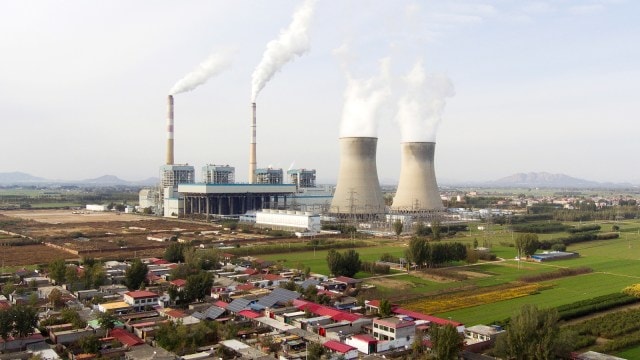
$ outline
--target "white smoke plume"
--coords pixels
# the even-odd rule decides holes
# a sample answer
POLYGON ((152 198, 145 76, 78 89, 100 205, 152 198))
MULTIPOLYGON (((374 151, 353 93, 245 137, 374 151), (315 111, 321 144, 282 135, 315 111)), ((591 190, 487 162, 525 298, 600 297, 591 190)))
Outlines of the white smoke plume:
POLYGON ((190 91, 207 82, 209 78, 217 75, 231 66, 232 51, 223 51, 212 55, 205 61, 199 64, 197 68, 176 83, 169 92, 172 95, 190 91))
POLYGON ((395 119, 400 126, 402 142, 435 142, 437 131, 442 118, 447 98, 455 95, 454 87, 450 79, 444 75, 438 74, 426 74, 422 63, 419 59, 404 79, 406 86, 406 94, 398 101, 398 110, 395 119))
POLYGON ((281 30, 278 38, 269 42, 260 62, 252 74, 252 85, 251 102, 255 102, 259 92, 263 89, 266 84, 283 65, 293 60, 296 56, 300 56, 309 50, 310 44, 308 33, 315 6, 315 0, 306 0, 300 8, 294 13, 291 23, 288 28, 281 30))
POLYGON ((377 132, 378 122, 381 115, 381 110, 391 97, 391 88, 390 59, 386 58, 380 61, 380 74, 374 76, 366 79, 355 79, 347 72, 347 84, 344 94, 344 101, 340 131, 340 137, 377 137, 377 132))

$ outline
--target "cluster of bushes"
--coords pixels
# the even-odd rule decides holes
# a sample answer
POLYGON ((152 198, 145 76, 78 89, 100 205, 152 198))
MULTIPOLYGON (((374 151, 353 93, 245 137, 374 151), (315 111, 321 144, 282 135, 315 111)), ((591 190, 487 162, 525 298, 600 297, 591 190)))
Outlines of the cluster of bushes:
POLYGON ((353 226, 348 224, 323 224, 321 228, 323 230, 330 230, 339 231, 344 234, 348 234, 356 232, 357 229, 353 226))
POLYGON ((530 283, 551 280, 566 277, 590 273, 594 271, 591 268, 585 267, 572 268, 574 269, 564 268, 560 269, 550 272, 540 274, 528 275, 523 276, 517 279, 520 281, 530 283))
POLYGON ((388 253, 381 254, 380 261, 384 262, 397 263, 401 262, 400 261, 400 258, 392 255, 388 253))
POLYGON ((540 242, 540 246, 539 248, 544 250, 553 249, 553 245, 561 244, 565 246, 565 247, 571 244, 588 241, 597 240, 604 240, 615 239, 619 237, 619 233, 606 233, 602 234, 592 233, 578 233, 572 235, 568 237, 555 239, 551 240, 544 240, 540 242))
POLYGON ((370 262, 364 261, 366 262, 362 262, 360 270, 366 272, 370 273, 374 275, 379 274, 390 274, 390 267, 389 265, 379 264, 374 262, 370 262))
POLYGON ((640 299, 623 293, 615 293, 611 294, 605 295, 560 306, 557 308, 560 320, 568 320, 572 319, 621 306, 638 302, 640 301, 640 299))
POLYGON ((601 210, 558 210, 553 213, 553 219, 560 221, 582 221, 605 220, 615 220, 621 217, 625 219, 633 219, 640 216, 640 212, 637 207, 631 206, 619 206, 617 207, 612 207, 601 210))
POLYGON ((587 225, 576 227, 574 227, 567 229, 567 233, 568 232, 572 234, 584 232, 598 231, 601 230, 601 226, 596 224, 594 225, 587 225))
POLYGON ((567 230, 568 226, 563 224, 559 222, 547 222, 543 223, 535 223, 515 224, 511 226, 511 227, 514 232, 525 233, 534 233, 538 234, 543 233, 550 233, 561 232, 567 230))
POLYGON ((493 253, 482 251, 477 251, 478 257, 479 260, 490 261, 494 261, 497 259, 497 255, 493 253))
POLYGON ((578 349, 578 345, 582 347, 592 345, 597 337, 601 337, 612 340, 594 348, 595 351, 608 353, 635 345, 640 343, 640 310, 631 310, 627 311, 613 313, 593 319, 588 320, 576 325, 568 326, 569 329, 575 331, 582 339, 574 344, 574 349, 578 349))

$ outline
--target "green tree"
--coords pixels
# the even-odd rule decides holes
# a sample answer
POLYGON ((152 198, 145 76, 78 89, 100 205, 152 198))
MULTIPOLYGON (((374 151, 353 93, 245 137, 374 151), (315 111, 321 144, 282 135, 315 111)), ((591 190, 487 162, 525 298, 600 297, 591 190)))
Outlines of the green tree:
POLYGON ((393 224, 393 228, 397 238, 399 241, 399 236, 400 236, 403 230, 403 224, 400 220, 396 220, 393 224))
POLYGON ((177 335, 176 337, 178 325, 171 321, 167 321, 160 324, 158 328, 155 333, 155 340, 159 346, 163 348, 168 351, 172 352, 179 348, 182 341, 177 335))
POLYGON ((324 354, 325 352, 323 345, 319 343, 315 342, 307 342, 306 346, 307 358, 309 360, 320 360, 324 354))
POLYGON ((420 268, 424 265, 428 258, 428 249, 429 251, 427 240, 421 237, 413 237, 410 242, 408 248, 405 252, 405 256, 409 262, 412 262, 417 265, 418 268, 420 268))
POLYGON ((165 250, 163 258, 168 261, 177 263, 178 262, 184 262, 185 260, 184 253, 185 245, 180 243, 174 242, 169 245, 165 250))
POLYGON ((211 273, 202 271, 197 274, 187 277, 184 291, 184 296, 186 301, 190 302, 196 300, 203 300, 206 296, 210 295, 212 284, 213 286, 213 279, 211 273))
POLYGON ((78 281, 79 279, 77 271, 77 267, 74 265, 68 265, 65 270, 65 276, 66 282, 69 286, 69 287, 72 292, 74 288, 75 290, 75 285, 78 281))
POLYGON ((518 234, 515 240, 515 246, 520 256, 529 256, 533 255, 540 245, 537 234, 526 233, 524 234, 518 234))
POLYGON ((130 267, 126 270, 125 275, 125 284, 130 290, 134 290, 139 289, 141 285, 145 283, 148 270, 147 264, 142 263, 141 259, 134 259, 132 262, 130 267))
POLYGON ((13 314, 11 308, 5 309, 0 309, 0 337, 4 340, 3 347, 6 345, 6 341, 9 337, 13 331, 13 314))
POLYGON ((526 304, 517 312, 513 315, 505 332, 499 336, 496 342, 495 351, 496 355, 505 358, 523 360, 528 359, 543 360, 555 358, 555 353, 557 349, 559 329, 558 322, 558 314, 556 309, 539 310, 535 305, 526 304))
POLYGON ((359 258, 359 253, 352 249, 348 249, 345 253, 342 254, 342 271, 341 275, 349 277, 353 277, 358 272, 359 272, 362 266, 362 262, 359 258))
POLYGON ((432 325, 429 331, 432 344, 432 352, 436 355, 436 359, 443 360, 458 359, 458 354, 461 349, 462 351, 463 339, 454 326, 450 324, 447 324, 443 326, 432 325))
POLYGON ((101 328, 104 328, 106 331, 106 336, 108 337, 111 330, 114 329, 115 325, 118 320, 118 319, 114 314, 112 311, 108 311, 104 312, 100 312, 97 317, 98 322, 101 328))
POLYGON ((77 329, 86 327, 87 323, 82 319, 77 311, 71 308, 64 308, 63 310, 62 308, 60 315, 64 322, 65 323, 70 323, 74 326, 73 327, 77 329))
POLYGON ((48 296, 48 300, 51 306, 52 306, 56 309, 61 307, 65 305, 62 299, 62 292, 57 288, 53 288, 50 292, 48 296))
POLYGON ((66 265, 64 259, 58 259, 53 261, 48 265, 49 277, 54 280, 56 284, 63 284, 65 280, 66 265))
POLYGON ((434 219, 430 224, 431 230, 433 237, 434 240, 440 240, 441 236, 441 224, 439 220, 438 219, 434 219))
POLYGON ((341 272, 342 260, 342 256, 339 252, 334 249, 330 249, 327 254, 327 263, 330 271, 333 275, 338 276, 341 272))
POLYGON ((14 322, 13 329, 15 335, 20 338, 23 338, 33 333, 37 325, 38 315, 36 309, 32 307, 23 305, 18 305, 11 308, 13 314, 13 318, 14 322))
POLYGON ((99 352, 101 343, 99 338, 96 335, 92 334, 91 335, 85 336, 79 339, 76 343, 81 350, 85 353, 95 354, 99 352))
POLYGON ((379 313, 380 317, 387 317, 391 315, 392 309, 391 303, 386 299, 382 299, 380 302, 379 307, 379 313))

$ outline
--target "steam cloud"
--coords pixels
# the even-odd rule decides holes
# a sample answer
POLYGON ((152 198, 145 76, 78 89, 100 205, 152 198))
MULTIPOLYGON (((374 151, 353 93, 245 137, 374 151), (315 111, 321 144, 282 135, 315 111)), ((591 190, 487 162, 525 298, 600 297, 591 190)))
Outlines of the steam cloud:
POLYGON ((309 50, 310 44, 308 33, 315 6, 315 0, 308 0, 294 13, 292 21, 288 28, 281 30, 279 37, 269 42, 261 60, 252 75, 252 87, 251 102, 255 102, 259 92, 263 89, 266 84, 283 65, 293 60, 295 56, 300 56, 309 50))
POLYGON ((231 51, 226 51, 211 55, 207 60, 202 63, 194 70, 176 83, 169 92, 173 95, 194 90, 194 89, 208 81, 208 79, 220 73, 231 66, 231 51))
POLYGON ((455 95, 454 87, 450 79, 444 75, 432 74, 427 74, 423 67, 422 61, 418 61, 404 79, 406 86, 406 94, 398 101, 398 111, 395 119, 400 125, 402 142, 435 142, 436 135, 446 103, 446 99, 455 95))
POLYGON ((391 79, 390 72, 390 60, 386 58, 380 61, 380 74, 366 79, 355 79, 347 72, 347 85, 344 94, 344 101, 340 131, 340 137, 377 137, 377 129, 380 112, 385 104, 391 96, 391 90, 390 83, 391 79))

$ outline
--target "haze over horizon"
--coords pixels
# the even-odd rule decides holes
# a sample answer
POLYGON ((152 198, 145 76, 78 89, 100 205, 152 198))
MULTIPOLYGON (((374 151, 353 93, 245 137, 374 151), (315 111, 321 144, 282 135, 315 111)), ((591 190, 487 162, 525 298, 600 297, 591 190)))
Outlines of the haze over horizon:
MULTIPOLYGON (((316 168, 319 182, 336 178, 340 160, 338 140, 349 81, 379 78, 382 60, 387 62, 388 97, 375 104, 378 142, 378 169, 380 180, 399 177, 401 129, 397 121, 398 105, 406 94, 405 78, 419 62, 428 79, 447 78, 456 91, 448 93, 439 122, 435 160, 437 179, 477 181, 494 180, 520 172, 542 171, 602 182, 631 182, 640 180, 640 174, 629 160, 640 152, 637 93, 640 89, 640 50, 635 44, 640 28, 635 18, 640 4, 627 0, 507 1, 354 1, 340 3, 318 0, 309 24, 309 49, 276 72, 257 97, 257 166, 316 168)), ((175 162, 194 165, 199 179, 200 168, 208 163, 235 165, 237 179, 247 179, 252 75, 268 44, 286 29, 303 2, 198 1, 186 4, 166 1, 68 1, 62 6, 51 2, 10 0, 0 3, 0 30, 9 35, 0 39, 4 65, 0 67, 2 124, 0 173, 18 171, 50 179, 88 179, 110 174, 132 181, 157 176, 165 155, 166 97, 171 87, 214 54, 232 48, 229 66, 191 91, 175 94, 175 162)), ((419 103, 414 96, 406 106, 419 103)))

